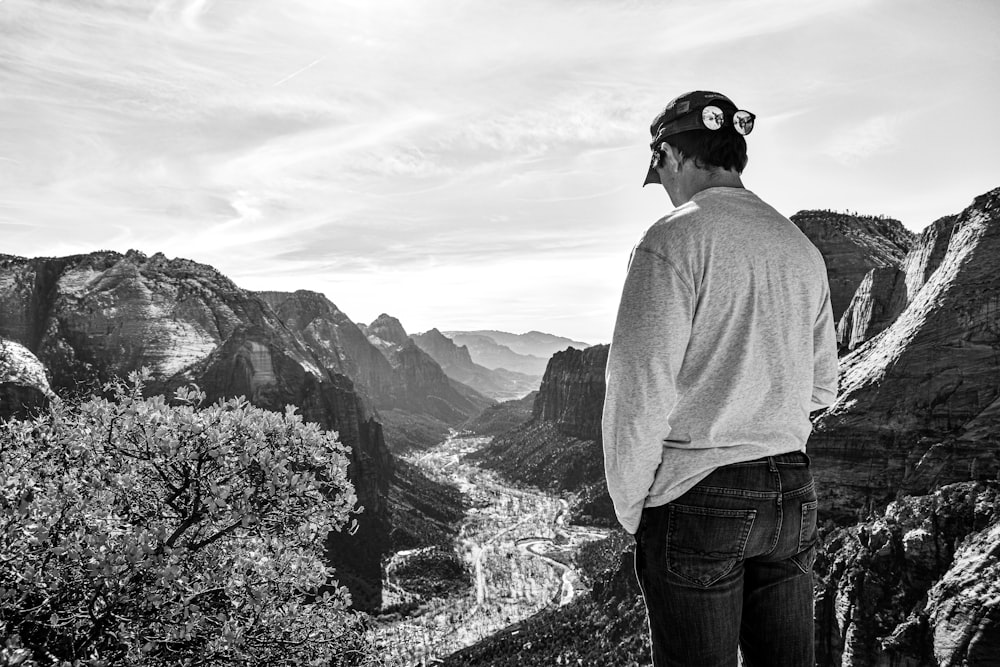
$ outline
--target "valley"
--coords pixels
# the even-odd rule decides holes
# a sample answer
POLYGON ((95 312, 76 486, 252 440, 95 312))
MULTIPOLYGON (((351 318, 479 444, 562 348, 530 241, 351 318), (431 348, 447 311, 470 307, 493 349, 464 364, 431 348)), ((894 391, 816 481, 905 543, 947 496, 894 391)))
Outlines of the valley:
POLYGON ((405 577, 396 576, 411 560, 427 553, 425 549, 410 549, 392 554, 385 566, 383 614, 377 617, 372 639, 386 665, 422 665, 474 643, 545 608, 565 605, 589 588, 574 566, 574 555, 581 544, 606 537, 608 530, 568 525, 566 500, 535 489, 518 487, 463 460, 464 456, 485 446, 490 438, 451 436, 436 447, 404 457, 433 479, 458 487, 472 504, 455 542, 455 550, 467 572, 469 585, 460 591, 433 597, 408 589, 405 577))

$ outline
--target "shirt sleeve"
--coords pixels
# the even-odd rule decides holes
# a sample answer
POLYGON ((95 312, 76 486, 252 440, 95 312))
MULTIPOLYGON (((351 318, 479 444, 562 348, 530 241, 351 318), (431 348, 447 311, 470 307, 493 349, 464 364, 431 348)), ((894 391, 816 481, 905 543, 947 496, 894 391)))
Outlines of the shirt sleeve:
POLYGON ((695 300, 694 290, 669 260, 654 251, 639 246, 633 252, 619 307, 606 370, 606 395, 602 419, 602 433, 607 486, 619 521, 628 533, 636 533, 643 507, 662 459, 663 443, 670 433, 668 418, 677 401, 676 381, 690 337, 695 300))
POLYGON ((814 363, 813 368, 813 388, 810 406, 810 412, 826 408, 832 405, 837 398, 838 362, 836 336, 828 283, 824 279, 824 300, 814 325, 813 338, 814 363))

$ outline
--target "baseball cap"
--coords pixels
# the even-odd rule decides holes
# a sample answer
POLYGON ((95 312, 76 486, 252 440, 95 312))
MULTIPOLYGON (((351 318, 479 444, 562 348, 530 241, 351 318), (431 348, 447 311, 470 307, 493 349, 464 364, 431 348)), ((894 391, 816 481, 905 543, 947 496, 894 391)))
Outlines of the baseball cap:
MULTIPOLYGON (((675 98, 668 103, 664 110, 657 115, 650 127, 650 131, 652 139, 650 146, 653 151, 666 137, 686 131, 697 129, 703 129, 699 114, 691 113, 710 105, 714 105, 729 110, 737 110, 736 105, 727 97, 718 92, 706 91, 691 91, 675 98)), ((651 163, 643 185, 660 182, 659 175, 651 163)))

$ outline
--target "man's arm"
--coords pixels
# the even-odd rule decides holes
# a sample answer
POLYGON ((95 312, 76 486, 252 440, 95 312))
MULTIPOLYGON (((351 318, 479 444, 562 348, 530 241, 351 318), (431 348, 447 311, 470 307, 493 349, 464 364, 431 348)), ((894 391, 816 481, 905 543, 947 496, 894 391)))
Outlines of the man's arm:
POLYGON ((668 418, 677 401, 676 381, 690 336, 695 300, 694 290, 666 258, 640 245, 633 253, 618 312, 606 370, 607 389, 602 424, 606 480, 618 519, 627 532, 636 533, 643 506, 662 458, 663 442, 670 432, 668 418))
POLYGON ((813 338, 814 363, 813 386, 810 408, 811 412, 831 406, 837 398, 838 363, 836 334, 828 284, 824 275, 824 299, 814 325, 813 338))

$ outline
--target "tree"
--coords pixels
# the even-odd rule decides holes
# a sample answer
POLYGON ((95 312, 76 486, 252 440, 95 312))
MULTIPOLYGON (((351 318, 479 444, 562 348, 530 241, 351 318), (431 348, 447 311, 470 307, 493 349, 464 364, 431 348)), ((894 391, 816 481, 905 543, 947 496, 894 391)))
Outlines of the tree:
POLYGON ((0 422, 0 644, 0 664, 54 664, 67 665, 366 664, 371 654, 363 640, 365 619, 349 609, 350 597, 321 559, 327 531, 348 528, 357 509, 355 492, 346 475, 346 449, 333 433, 304 422, 291 405, 283 415, 253 407, 242 397, 203 406, 204 396, 196 387, 179 390, 172 405, 162 397, 142 397, 144 374, 134 373, 126 381, 108 384, 109 399, 94 397, 75 405, 56 400, 48 413, 34 420, 0 422))

